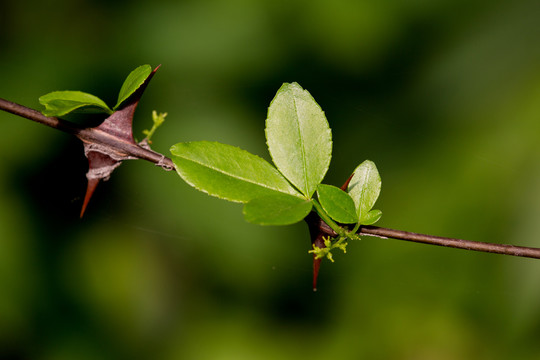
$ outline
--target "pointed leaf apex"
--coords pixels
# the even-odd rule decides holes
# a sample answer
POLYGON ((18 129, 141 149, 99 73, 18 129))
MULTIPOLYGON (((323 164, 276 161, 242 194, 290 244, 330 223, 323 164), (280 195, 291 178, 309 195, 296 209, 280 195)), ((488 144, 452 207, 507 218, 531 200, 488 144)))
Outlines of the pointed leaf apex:
POLYGON ((135 144, 133 137, 133 131, 132 126, 135 110, 149 82, 159 67, 159 65, 147 75, 142 83, 123 100, 119 102, 115 108, 116 111, 101 124, 96 128, 105 132, 111 135, 119 137, 133 144, 135 144))
POLYGON ((146 64, 147 65, 142 65, 133 70, 126 78, 120 90, 118 97, 117 103, 114 108, 114 110, 118 109, 122 103, 128 99, 133 94, 145 83, 147 78, 153 73, 151 66, 146 64))

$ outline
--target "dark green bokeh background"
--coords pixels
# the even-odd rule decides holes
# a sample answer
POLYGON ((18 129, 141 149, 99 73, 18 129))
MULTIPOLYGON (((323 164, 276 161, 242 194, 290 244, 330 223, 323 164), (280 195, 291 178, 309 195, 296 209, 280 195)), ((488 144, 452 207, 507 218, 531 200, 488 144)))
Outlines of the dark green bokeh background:
MULTIPOLYGON (((80 90, 96 94, 113 105, 124 77, 139 64, 162 64, 138 107, 135 126, 137 133, 149 126, 152 109, 169 112, 168 120, 154 138, 154 149, 167 154, 172 143, 194 140, 215 140, 241 147, 269 159, 263 135, 266 109, 281 83, 296 81, 309 90, 325 111, 333 131, 334 155, 325 183, 340 185, 364 158, 376 161, 384 183, 377 207, 384 211, 380 226, 480 241, 540 247, 540 3, 535 0, 505 1, 401 1, 315 0, 303 1, 249 0, 161 1, 9 1, 0 11, 0 97, 38 109, 38 96, 54 90, 80 90)), ((540 355, 540 261, 371 238, 350 244, 347 255, 336 254, 336 263, 323 262, 318 293, 311 292, 311 262, 307 226, 260 227, 244 222, 240 206, 212 198, 187 186, 179 177, 142 161, 125 162, 98 190, 83 220, 77 219, 85 188, 86 162, 77 139, 2 111, 0 121, 0 359, 268 359, 538 359, 540 355)))

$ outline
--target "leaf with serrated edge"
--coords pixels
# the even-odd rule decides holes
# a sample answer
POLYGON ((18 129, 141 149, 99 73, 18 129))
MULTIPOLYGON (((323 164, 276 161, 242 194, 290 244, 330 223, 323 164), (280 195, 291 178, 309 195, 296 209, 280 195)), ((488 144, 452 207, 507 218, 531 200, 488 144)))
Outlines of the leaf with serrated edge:
POLYGON ((269 150, 274 163, 281 173, 308 198, 312 196, 318 185, 324 177, 328 169, 331 157, 332 148, 331 131, 323 111, 310 94, 296 83, 285 83, 278 91, 269 108, 265 131, 269 150))
POLYGON ((349 194, 337 187, 324 184, 320 184, 317 189, 317 193, 320 204, 329 216, 336 221, 342 223, 347 224, 356 223, 358 219, 356 212, 355 205, 349 194))
POLYGON ((110 114, 113 112, 104 101, 94 95, 79 91, 55 91, 39 97, 39 102, 46 107, 42 112, 45 116, 62 116, 74 111, 79 111, 84 110, 88 112, 104 112, 110 114))
POLYGON ((134 70, 128 75, 123 84, 120 90, 117 103, 114 108, 115 110, 137 90, 145 81, 152 72, 152 69, 150 65, 141 65, 134 70))
POLYGON ((245 204, 243 211, 246 221, 261 225, 287 225, 296 223, 304 219, 310 212, 312 208, 312 202, 308 200, 285 194, 277 194, 273 195, 255 198, 245 204))
POLYGON ((354 174, 348 186, 348 191, 354 202, 359 220, 364 218, 372 208, 376 201, 380 193, 381 187, 381 178, 375 165, 371 160, 366 160, 354 170, 354 174))
POLYGON ((286 194, 298 197, 302 197, 273 166, 263 159, 237 147, 216 142, 199 141, 195 142, 179 143, 171 147, 172 159, 179 175, 189 184, 199 190, 220 198, 235 202, 247 202, 254 198, 276 194, 286 194))

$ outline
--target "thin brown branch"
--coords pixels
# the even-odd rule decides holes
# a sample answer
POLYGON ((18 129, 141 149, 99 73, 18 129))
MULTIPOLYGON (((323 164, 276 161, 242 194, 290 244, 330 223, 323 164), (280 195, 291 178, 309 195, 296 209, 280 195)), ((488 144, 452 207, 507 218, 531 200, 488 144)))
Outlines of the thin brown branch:
MULTIPOLYGON (((373 226, 361 226, 357 233, 363 235, 377 237, 386 239, 391 238, 401 240, 446 247, 499 254, 540 259, 540 248, 525 247, 503 244, 497 244, 436 236, 416 233, 373 226)), ((321 221, 320 229, 325 235, 333 237, 337 235, 327 224, 321 221)))
POLYGON ((0 109, 5 111, 51 127, 76 136, 84 142, 90 142, 104 146, 122 156, 146 160, 151 162, 167 170, 172 170, 174 166, 171 159, 159 153, 128 142, 122 139, 93 128, 88 128, 80 127, 76 124, 54 117, 48 117, 35 110, 0 98, 0 109))
POLYGON ((76 135, 83 129, 74 124, 64 120, 53 117, 48 117, 37 111, 33 109, 8 101, 4 99, 0 98, 0 109, 5 111, 31 120, 48 126, 71 134, 76 135))
MULTIPOLYGON (((169 170, 174 168, 172 160, 159 153, 144 148, 136 144, 130 143, 122 139, 93 128, 83 128, 64 120, 53 117, 48 117, 35 110, 23 106, 0 98, 0 109, 76 136, 83 141, 102 145, 123 156, 146 160, 169 170)), ((373 226, 361 226, 358 233, 362 235, 388 238, 447 247, 491 253, 540 259, 540 249, 502 244, 496 244, 443 237, 421 234, 373 226)), ((336 236, 336 233, 322 221, 318 225, 322 233, 329 236, 336 236)))
POLYGON ((540 248, 525 247, 503 244, 498 244, 465 240, 459 239, 427 235, 410 232, 396 230, 374 226, 362 226, 358 233, 365 235, 402 240, 426 244, 476 251, 531 258, 540 259, 540 248))

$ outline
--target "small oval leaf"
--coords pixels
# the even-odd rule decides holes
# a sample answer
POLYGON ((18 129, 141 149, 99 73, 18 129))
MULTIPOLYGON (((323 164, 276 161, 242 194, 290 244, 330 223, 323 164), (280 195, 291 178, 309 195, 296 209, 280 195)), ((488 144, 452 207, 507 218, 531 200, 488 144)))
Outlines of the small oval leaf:
POLYGON ((243 211, 246 221, 261 225, 288 225, 296 223, 304 219, 310 212, 312 208, 312 204, 310 200, 305 199, 294 196, 282 194, 273 195, 255 198, 245 204, 243 211))
POLYGON ((382 211, 378 210, 372 210, 367 213, 365 217, 361 218, 359 221, 361 225, 371 225, 375 223, 380 219, 382 215, 382 211))
POLYGON ((328 215, 333 219, 338 222, 346 224, 356 223, 358 220, 354 202, 348 193, 334 186, 324 184, 320 184, 317 189, 318 198, 321 205, 328 215))
POLYGON ((269 150, 274 163, 281 173, 308 198, 312 196, 318 185, 324 177, 328 169, 331 157, 332 147, 331 131, 323 111, 310 94, 296 83, 289 84, 285 83, 278 91, 269 108, 265 131, 269 150))
POLYGON ((375 203, 380 193, 381 187, 381 178, 375 165, 372 161, 367 160, 362 163, 354 170, 354 174, 348 186, 348 191, 354 202, 359 220, 365 218, 375 203))
POLYGON ((236 202, 247 202, 254 198, 281 193, 299 197, 302 197, 273 166, 263 159, 237 147, 215 142, 200 141, 196 142, 179 143, 171 147, 172 159, 178 173, 187 183, 201 191, 220 198, 236 202))
POLYGON ((112 115, 112 111, 104 101, 94 95, 79 91, 55 91, 39 97, 39 102, 46 107, 42 112, 45 116, 62 116, 74 111, 80 112, 83 110, 87 112, 104 112, 112 115))
POLYGON ((114 111, 137 90, 145 81, 149 77, 152 72, 152 69, 150 65, 141 65, 134 70, 128 75, 123 84, 120 90, 117 103, 114 108, 114 111))

